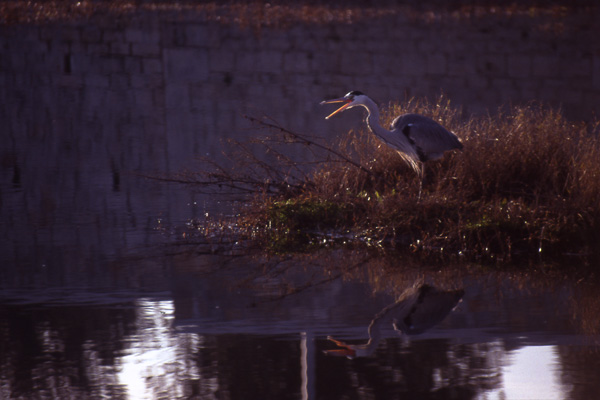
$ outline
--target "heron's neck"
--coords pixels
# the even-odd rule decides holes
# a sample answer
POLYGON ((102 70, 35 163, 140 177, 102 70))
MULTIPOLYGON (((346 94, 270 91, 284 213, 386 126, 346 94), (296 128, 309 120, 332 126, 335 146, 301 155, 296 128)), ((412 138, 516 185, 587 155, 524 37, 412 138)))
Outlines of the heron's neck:
POLYGON ((381 126, 379 120, 379 109, 375 103, 370 99, 367 98, 361 105, 367 109, 368 113, 366 120, 366 122, 370 130, 384 142, 399 152, 403 159, 416 171, 420 173, 421 169, 418 163, 419 159, 418 155, 414 147, 414 142, 411 144, 406 135, 400 134, 395 134, 381 126))
POLYGON ((389 131, 382 127, 380 123, 380 115, 378 106, 370 99, 366 99, 364 104, 360 104, 367 110, 368 114, 366 120, 366 122, 370 130, 380 137, 385 137, 385 135, 389 134, 389 131))

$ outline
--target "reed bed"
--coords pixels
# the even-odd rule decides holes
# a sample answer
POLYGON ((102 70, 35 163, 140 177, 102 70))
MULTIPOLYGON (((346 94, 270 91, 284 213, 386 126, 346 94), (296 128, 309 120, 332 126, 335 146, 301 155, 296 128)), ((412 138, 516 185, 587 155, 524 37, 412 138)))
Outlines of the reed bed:
POLYGON ((270 134, 252 139, 252 143, 229 143, 237 150, 228 169, 211 164, 207 169, 185 179, 204 188, 217 185, 249 194, 246 206, 235 222, 237 233, 257 239, 276 251, 288 251, 337 242, 360 242, 406 249, 418 252, 459 255, 471 258, 491 258, 507 260, 520 255, 592 254, 597 252, 600 234, 600 148, 597 123, 572 122, 564 118, 560 111, 538 104, 506 108, 493 115, 464 118, 459 110, 442 97, 433 102, 416 99, 382 108, 384 126, 396 115, 413 112, 429 116, 456 133, 464 144, 464 150, 447 153, 442 160, 427 163, 425 169, 425 185, 419 198, 419 178, 401 158, 365 129, 350 132, 334 145, 318 138, 292 132, 270 121, 250 119, 270 134), (299 161, 286 155, 285 146, 302 146, 313 155, 311 162, 299 161), (270 154, 267 160, 256 156, 257 152, 270 154))

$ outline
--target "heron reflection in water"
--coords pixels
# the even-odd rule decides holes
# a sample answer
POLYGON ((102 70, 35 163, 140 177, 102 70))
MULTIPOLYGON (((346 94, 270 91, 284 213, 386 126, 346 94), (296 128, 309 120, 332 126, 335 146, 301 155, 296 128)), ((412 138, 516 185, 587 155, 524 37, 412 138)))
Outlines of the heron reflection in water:
POLYGON ((406 290, 396 302, 386 307, 377 314, 371 322, 368 328, 369 340, 364 344, 348 344, 330 337, 328 339, 338 345, 342 349, 326 350, 325 354, 344 356, 351 358, 368 356, 374 352, 382 338, 381 329, 391 323, 395 330, 407 335, 414 335, 422 333, 440 323, 458 304, 464 295, 464 290, 460 289, 447 291, 439 290, 432 286, 425 284, 419 284, 406 290))

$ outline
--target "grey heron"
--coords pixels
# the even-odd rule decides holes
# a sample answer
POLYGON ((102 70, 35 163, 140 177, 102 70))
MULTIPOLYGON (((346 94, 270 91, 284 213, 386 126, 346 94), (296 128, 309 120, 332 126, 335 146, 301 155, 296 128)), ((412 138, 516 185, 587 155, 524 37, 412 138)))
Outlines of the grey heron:
POLYGON ((440 159, 446 151, 463 148, 462 144, 455 134, 451 132, 432 119, 422 115, 409 113, 401 115, 394 119, 389 130, 382 127, 379 121, 379 109, 375 102, 363 93, 359 91, 352 91, 340 98, 323 101, 319 104, 344 103, 342 106, 326 117, 328 119, 340 112, 354 107, 361 106, 367 110, 366 122, 370 130, 387 145, 396 150, 405 161, 422 177, 422 166, 426 161, 440 159))

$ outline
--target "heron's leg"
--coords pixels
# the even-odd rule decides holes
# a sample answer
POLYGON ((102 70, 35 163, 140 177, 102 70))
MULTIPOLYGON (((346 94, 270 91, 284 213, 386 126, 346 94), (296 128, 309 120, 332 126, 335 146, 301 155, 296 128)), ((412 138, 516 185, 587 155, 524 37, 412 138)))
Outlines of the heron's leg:
POLYGON ((420 201, 421 199, 422 192, 425 179, 425 163, 421 163, 421 167, 419 173, 419 186, 418 199, 416 200, 420 201))

